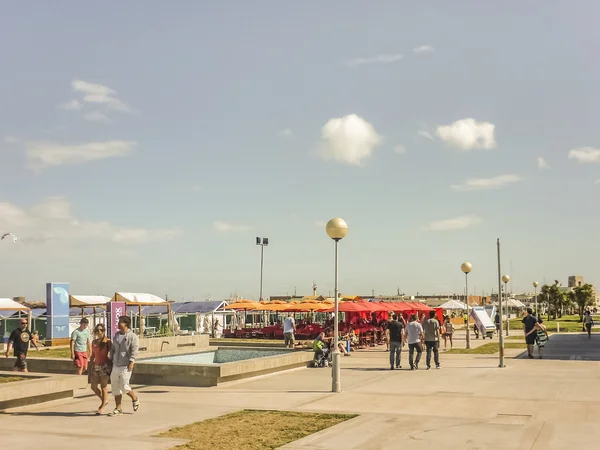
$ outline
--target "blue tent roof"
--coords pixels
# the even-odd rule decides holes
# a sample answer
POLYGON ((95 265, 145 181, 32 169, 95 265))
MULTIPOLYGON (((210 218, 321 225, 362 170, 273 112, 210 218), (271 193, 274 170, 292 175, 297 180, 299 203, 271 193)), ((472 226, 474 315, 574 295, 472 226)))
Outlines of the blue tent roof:
MULTIPOLYGON (((81 316, 82 314, 82 308, 79 307, 69 308, 69 314, 71 317, 76 316, 81 316)), ((84 313, 87 317, 87 315, 92 315, 94 314, 94 310, 91 306, 87 308, 83 308, 84 313)), ((104 309, 97 309, 96 312, 98 314, 104 313, 104 309)))
MULTIPOLYGON (((204 301, 200 302, 177 302, 171 303, 171 310, 176 314, 194 314, 199 313, 201 314, 213 312, 220 308, 224 303, 224 301, 204 301)), ((167 308, 164 304, 160 306, 146 306, 141 309, 144 316, 149 315, 167 314, 167 308)), ((138 315, 140 311, 136 308, 131 309, 133 315, 138 315)))

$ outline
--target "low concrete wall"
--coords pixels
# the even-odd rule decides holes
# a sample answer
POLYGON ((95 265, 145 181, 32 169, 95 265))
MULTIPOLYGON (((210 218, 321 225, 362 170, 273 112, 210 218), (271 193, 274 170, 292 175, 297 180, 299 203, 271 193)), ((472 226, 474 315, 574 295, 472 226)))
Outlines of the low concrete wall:
POLYGON ((140 356, 146 357, 149 354, 156 354, 166 352, 171 352, 180 349, 185 348, 192 352, 193 352, 201 348, 209 347, 209 335, 198 334, 197 335, 149 338, 144 338, 140 339, 140 356))
POLYGON ((174 386, 208 387, 217 385, 219 380, 220 368, 218 365, 195 365, 175 363, 150 363, 140 362, 134 369, 131 382, 135 384, 174 386))
POLYGON ((217 383, 237 380, 276 372, 301 367, 306 367, 310 365, 315 357, 313 351, 292 351, 285 354, 233 362, 220 365, 220 375, 217 383))
POLYGON ((0 372, 4 376, 16 376, 27 378, 27 380, 6 383, 0 384, 0 410, 30 405, 55 400, 67 398, 72 398, 75 389, 85 388, 87 384, 87 377, 79 376, 46 376, 9 372, 0 372))
MULTIPOLYGON (((176 386, 189 386, 202 387, 215 386, 220 383, 237 380, 300 367, 307 367, 313 361, 313 353, 306 351, 290 351, 290 353, 219 364, 190 364, 155 362, 138 362, 132 376, 132 383, 139 384, 176 386)), ((253 348, 258 351, 266 351, 271 350, 264 348, 253 348)))
MULTIPOLYGON (((28 370, 31 372, 65 374, 73 374, 74 372, 73 361, 69 359, 43 358, 37 358, 28 356, 27 360, 28 370)), ((15 357, 5 358, 1 357, 0 360, 0 370, 9 371, 13 369, 15 361, 15 357)))

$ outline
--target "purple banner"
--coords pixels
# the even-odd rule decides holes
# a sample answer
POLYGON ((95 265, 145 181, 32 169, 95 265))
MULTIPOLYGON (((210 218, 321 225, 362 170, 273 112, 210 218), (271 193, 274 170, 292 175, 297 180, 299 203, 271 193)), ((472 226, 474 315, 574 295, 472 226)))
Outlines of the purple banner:
POLYGON ((120 317, 126 315, 126 306, 125 302, 107 302, 107 316, 108 320, 107 329, 109 338, 113 339, 119 331, 118 323, 120 317))

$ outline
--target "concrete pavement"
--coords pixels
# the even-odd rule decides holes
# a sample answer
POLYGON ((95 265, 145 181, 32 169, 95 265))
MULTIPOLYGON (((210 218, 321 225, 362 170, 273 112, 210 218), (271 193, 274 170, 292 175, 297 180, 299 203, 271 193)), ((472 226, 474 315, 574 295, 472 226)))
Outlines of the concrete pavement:
MULTIPOLYGON (((591 360, 533 360, 511 359, 521 351, 507 351, 506 368, 499 369, 497 355, 442 355, 442 370, 389 371, 387 354, 382 351, 357 352, 343 360, 342 381, 344 393, 330 394, 331 373, 330 369, 301 369, 225 384, 212 388, 183 388, 152 386, 140 388, 141 409, 136 413, 114 418, 92 416, 98 402, 83 390, 75 400, 16 410, 0 416, 3 430, 2 443, 8 448, 21 444, 27 435, 27 444, 50 450, 78 448, 82 445, 100 449, 122 446, 131 449, 167 449, 178 442, 151 437, 164 430, 246 408, 359 413, 357 418, 286 446, 290 449, 398 449, 421 450, 439 444, 446 450, 522 450, 597 449, 599 445, 593 439, 600 399, 597 387, 600 377, 600 336, 583 352, 591 360)), ((563 354, 565 346, 572 350, 572 335, 554 335, 547 346, 547 353, 563 354)), ((131 405, 124 403, 126 412, 131 413, 131 405)), ((404 353, 402 366, 408 366, 404 353)))

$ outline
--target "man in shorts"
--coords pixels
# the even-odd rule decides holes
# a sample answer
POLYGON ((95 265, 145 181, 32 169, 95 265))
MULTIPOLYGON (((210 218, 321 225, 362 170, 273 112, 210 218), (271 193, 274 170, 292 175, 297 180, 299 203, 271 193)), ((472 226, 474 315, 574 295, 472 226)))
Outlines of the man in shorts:
POLYGON ((536 317, 534 316, 531 308, 527 308, 527 314, 522 320, 527 347, 528 355, 530 359, 534 359, 533 351, 536 340, 536 334, 534 333, 528 334, 533 330, 535 326, 538 321, 536 317))
POLYGON ((287 318, 284 320, 283 324, 284 340, 285 346, 290 348, 294 348, 294 333, 296 329, 294 319, 291 313, 289 313, 287 318))
POLYGON ((140 405, 138 397, 129 385, 130 379, 139 350, 139 339, 137 335, 130 330, 131 320, 129 316, 121 316, 118 323, 119 331, 115 336, 110 350, 109 357, 113 364, 111 375, 111 387, 112 393, 115 399, 115 409, 108 416, 115 416, 122 415, 122 398, 124 393, 131 398, 134 412, 138 410, 140 405))
POLYGON ((77 375, 82 375, 84 371, 87 371, 88 367, 88 360, 91 353, 90 334, 88 327, 90 322, 85 317, 80 320, 80 326, 72 332, 70 341, 71 359, 73 360, 77 375))
POLYGON ((10 351, 12 345, 14 349, 14 355, 16 359, 13 371, 28 372, 26 358, 30 342, 33 344, 37 351, 39 351, 39 349, 34 341, 33 341, 31 332, 28 329, 28 321, 24 318, 20 318, 20 327, 12 331, 8 341, 5 355, 8 359, 10 351))

